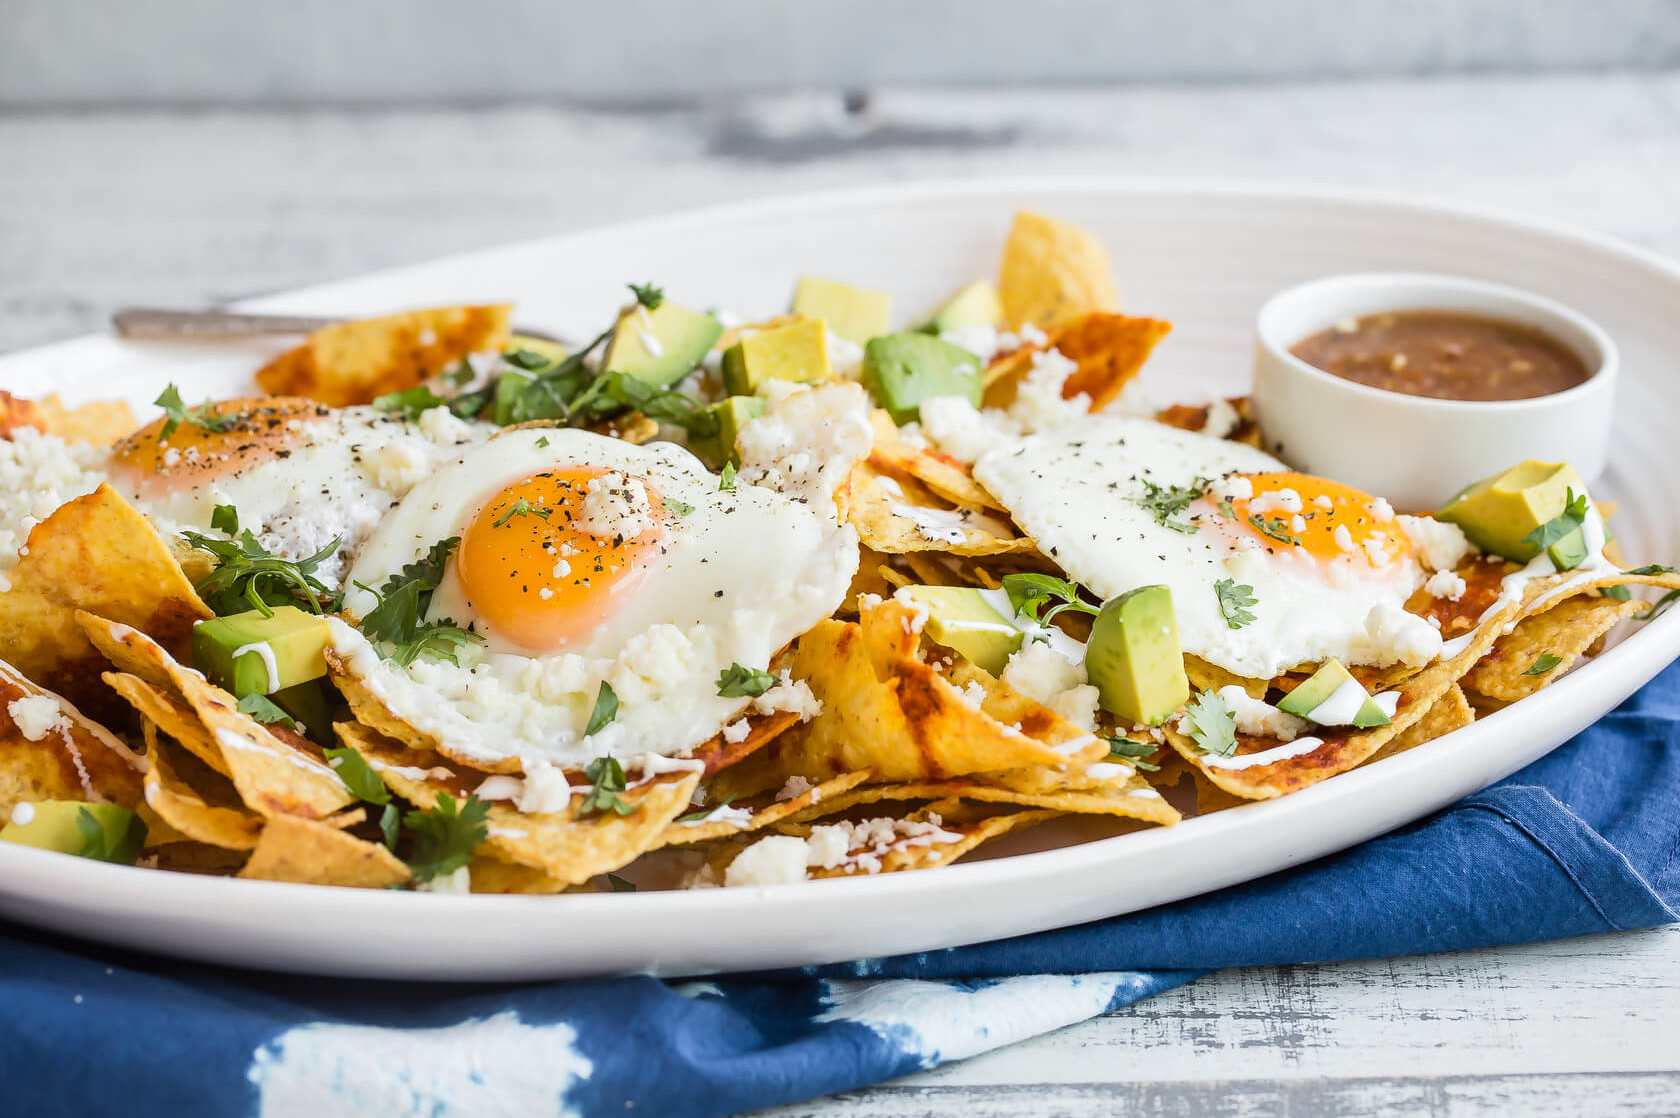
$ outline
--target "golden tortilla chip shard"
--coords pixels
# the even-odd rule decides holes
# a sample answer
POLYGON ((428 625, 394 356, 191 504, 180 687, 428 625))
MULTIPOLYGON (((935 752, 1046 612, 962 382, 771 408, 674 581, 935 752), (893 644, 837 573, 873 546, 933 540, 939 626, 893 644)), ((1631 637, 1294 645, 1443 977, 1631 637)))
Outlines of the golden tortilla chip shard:
POLYGON ((67 442, 109 446, 136 428, 137 422, 129 405, 123 401, 95 401, 72 408, 66 407, 57 394, 50 394, 38 400, 23 399, 0 390, 0 438, 9 438, 17 428, 29 427, 44 434, 54 435, 67 442))
POLYGON ((1014 330, 1029 322, 1046 332, 1090 312, 1118 310, 1119 300, 1107 252, 1097 238, 1074 226, 1025 210, 1017 212, 1004 249, 997 286, 1007 325, 1014 330))
POLYGON ((145 803, 147 808, 180 834, 191 840, 231 850, 249 850, 255 847, 263 827, 263 818, 246 810, 209 803, 199 790, 181 778, 160 747, 155 730, 148 726, 147 736, 149 769, 145 777, 145 803))
POLYGON ((226 763, 219 748, 188 705, 170 696, 167 688, 160 689, 139 676, 126 672, 105 672, 101 678, 140 713, 147 726, 154 726, 192 754, 200 761, 224 777, 229 776, 226 763))
POLYGON ((495 856, 481 854, 473 858, 469 865, 470 888, 473 893, 502 894, 550 895, 568 891, 568 884, 550 876, 540 869, 507 861, 495 856))
POLYGON ((1477 716, 1461 686, 1455 684, 1444 693, 1420 719, 1387 743, 1372 759, 1379 760, 1405 751, 1438 738, 1472 723, 1477 716))
POLYGON ((1002 504, 974 479, 969 468, 956 460, 931 450, 914 447, 903 441, 898 428, 885 410, 877 409, 871 413, 871 422, 875 432, 875 442, 870 456, 878 467, 913 477, 935 495, 953 505, 1008 513, 1002 504))
POLYGON ((783 786, 792 775, 816 781, 868 768, 888 782, 936 779, 972 773, 1068 763, 1092 748, 1103 749, 1099 740, 1044 707, 1010 692, 984 698, 1020 715, 1006 723, 989 714, 919 656, 920 633, 914 611, 892 600, 867 605, 856 624, 825 620, 799 640, 792 667, 794 677, 805 680, 822 704, 820 715, 794 727, 746 762, 717 775, 715 794, 743 797, 783 786))
POLYGON ((1196 656, 1187 654, 1184 658, 1186 674, 1193 690, 1216 690, 1229 685, 1240 686, 1251 698, 1263 698, 1270 685, 1269 681, 1238 676, 1196 656))
POLYGON ((144 762, 107 730, 83 716, 69 701, 34 684, 9 665, 0 662, 0 822, 7 818, 15 804, 57 800, 108 802, 131 808, 141 802, 144 762))
POLYGON ((858 805, 882 801, 932 801, 953 799, 965 802, 1040 808, 1063 814, 1091 814, 1121 817, 1168 826, 1180 821, 1181 815, 1158 792, 1136 776, 1086 788, 1023 792, 984 775, 949 780, 861 786, 828 801, 820 802, 790 817, 786 822, 803 823, 834 815, 858 805))
POLYGON ((1037 551, 1034 541, 1019 535, 1011 523, 975 508, 953 507, 938 499, 915 479, 894 477, 881 469, 872 458, 855 464, 835 497, 843 518, 857 529, 864 547, 891 555, 927 550, 964 556, 986 556, 1037 551))
MULTIPOLYGON (((702 818, 682 823, 683 816, 668 826, 650 850, 672 845, 686 845, 744 834, 767 828, 824 802, 834 800, 874 775, 870 769, 841 775, 825 782, 811 785, 799 795, 781 801, 767 794, 736 803, 732 802, 727 807, 749 812, 752 818, 745 821, 724 818, 709 820, 702 818)), ((704 815, 709 810, 703 806, 687 814, 704 815)))
POLYGON ((365 682, 351 672, 345 659, 329 646, 325 653, 331 680, 343 696, 358 721, 386 738, 393 739, 415 750, 438 753, 456 763, 487 772, 518 775, 522 768, 516 756, 493 761, 458 750, 413 726, 392 712, 365 682))
POLYGON ((1090 411, 1099 411, 1112 402, 1137 375, 1155 347, 1171 331, 1171 322, 1109 313, 1091 313, 1055 332, 1051 345, 1079 366, 1064 382, 1062 393, 1066 400, 1083 393, 1091 399, 1090 411))
MULTIPOLYGON (((1060 813, 1048 810, 1027 810, 991 815, 970 820, 946 819, 933 809, 944 805, 935 804, 909 815, 910 821, 933 823, 950 837, 929 843, 902 846, 880 855, 878 873, 902 872, 951 864, 986 842, 1005 834, 1055 818, 1060 813)), ((849 860, 831 868, 812 867, 808 875, 814 879, 857 876, 869 872, 870 863, 860 859, 871 852, 860 849, 848 852, 849 860)))
POLYGON ((345 785, 304 739, 288 733, 285 740, 249 716, 238 711, 234 696, 207 682, 198 672, 182 666, 155 642, 136 629, 79 611, 76 619, 99 649, 118 667, 183 700, 222 759, 224 768, 246 806, 267 817, 285 814, 321 820, 354 801, 345 785))
POLYGON ((149 521, 105 484, 97 490, 66 503, 31 530, 25 555, 7 577, 10 588, 0 594, 0 656, 25 676, 64 695, 95 716, 122 708, 98 678, 105 664, 74 618, 80 608, 145 631, 175 653, 185 655, 194 622, 212 616, 149 521))
POLYGON ((409 868, 382 844, 363 840, 328 823, 283 814, 268 820, 248 861, 238 874, 240 878, 307 884, 376 889, 408 882, 412 878, 409 868))
POLYGON ((1462 685, 1487 697, 1514 702, 1544 687, 1569 670, 1596 641, 1624 619, 1648 608, 1648 602, 1581 595, 1567 599, 1543 612, 1523 618, 1511 632, 1499 638, 1485 657, 1464 676, 1462 685), (1554 658, 1542 662, 1541 656, 1554 658))
MULTIPOLYGON (((500 802, 490 802, 488 812, 489 836, 479 853, 537 869, 569 887, 628 864, 656 842, 669 823, 686 810, 701 775, 697 771, 666 774, 625 791, 620 798, 634 810, 623 816, 608 811, 579 820, 571 809, 541 815, 522 813, 500 802)), ((449 771, 438 754, 414 750, 358 724, 339 723, 336 727, 341 738, 364 756, 394 792, 415 804, 431 806, 441 790, 457 797, 467 790, 459 777, 449 780, 438 775, 449 771)))
POLYGON ((381 395, 414 387, 472 353, 504 350, 509 342, 511 305, 434 308, 334 324, 312 333, 304 344, 279 356, 257 373, 257 383, 271 395, 304 396, 332 406, 366 405, 381 395))

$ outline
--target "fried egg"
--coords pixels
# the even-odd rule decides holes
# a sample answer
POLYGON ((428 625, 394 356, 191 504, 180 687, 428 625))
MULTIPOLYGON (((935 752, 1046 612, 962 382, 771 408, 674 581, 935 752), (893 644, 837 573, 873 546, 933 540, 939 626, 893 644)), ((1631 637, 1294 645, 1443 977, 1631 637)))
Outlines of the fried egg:
POLYGON ((111 484, 155 520, 166 533, 187 529, 208 532, 216 505, 231 505, 238 511, 241 527, 251 529, 271 554, 296 562, 339 540, 338 550, 321 565, 317 575, 334 587, 347 562, 376 523, 418 481, 465 446, 484 441, 493 427, 460 421, 440 406, 412 421, 367 407, 332 408, 301 398, 275 397, 225 401, 206 406, 207 422, 182 422, 164 437, 165 419, 156 419, 116 445, 107 468, 111 484))
POLYGON ((1142 585, 1163 584, 1171 588, 1183 650, 1246 678, 1272 678, 1289 669, 1334 658, 1349 664, 1424 664, 1440 653, 1441 635, 1423 619, 1403 610, 1405 601, 1427 576, 1412 541, 1386 502, 1331 480, 1300 474, 1255 448, 1129 417, 1092 416, 988 450, 974 465, 974 474, 1070 577, 1106 600, 1142 585), (1222 608, 1221 583, 1229 594, 1242 587, 1255 604, 1222 608))
MULTIPOLYGON (((821 501, 737 479, 728 490, 691 452, 670 443, 635 445, 578 429, 520 428, 505 430, 416 485, 369 537, 350 572, 351 584, 377 589, 441 540, 459 539, 429 608, 428 619, 470 628, 484 639, 461 650, 458 664, 422 660, 402 669, 368 654, 366 641, 345 625, 334 641, 393 713, 456 750, 487 762, 512 756, 572 767, 599 755, 672 754, 702 743, 752 705, 805 702, 809 695, 719 695, 719 679, 734 665, 762 672, 778 650, 840 606, 858 562, 856 535, 821 501), (586 732, 604 681, 619 701, 616 719, 592 735, 586 732)), ((348 613, 361 616, 377 604, 373 594, 353 588, 345 599, 348 613)))

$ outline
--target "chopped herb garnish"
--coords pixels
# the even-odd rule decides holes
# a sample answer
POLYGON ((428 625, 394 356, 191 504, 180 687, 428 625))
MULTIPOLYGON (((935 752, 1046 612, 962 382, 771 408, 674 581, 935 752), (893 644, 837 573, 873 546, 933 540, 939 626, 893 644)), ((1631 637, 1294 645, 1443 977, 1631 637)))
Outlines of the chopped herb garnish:
MULTIPOLYGON (((341 540, 337 537, 313 555, 293 563, 271 555, 248 528, 230 540, 216 539, 197 532, 183 532, 182 537, 191 547, 208 552, 218 560, 217 566, 195 585, 195 590, 216 615, 225 616, 255 608, 268 618, 276 605, 294 605, 316 615, 338 610, 341 597, 314 576, 320 564, 337 550, 341 540)), ((220 532, 238 528, 237 515, 230 506, 220 506, 213 514, 212 523, 220 532)))
POLYGON ((1212 479, 1198 478, 1189 486, 1162 486, 1146 479, 1141 482, 1145 489, 1144 497, 1134 497, 1130 500, 1149 511, 1157 523, 1171 530, 1192 535, 1196 530, 1195 526, 1175 518, 1206 493, 1212 479))
POLYGON ((676 821, 680 824, 687 823, 698 823, 704 821, 715 812, 730 805, 735 797, 731 794, 717 804, 680 816, 676 821))
POLYGON ((396 802, 392 801, 385 804, 379 820, 379 825, 386 847, 394 852, 397 846, 400 835, 401 827, 402 813, 396 802))
POLYGON ((1566 506, 1562 513, 1538 527, 1524 537, 1522 544, 1524 548, 1537 554, 1557 543, 1581 527, 1588 513, 1588 499, 1585 493, 1577 494, 1571 489, 1566 489, 1566 506))
POLYGON ((488 836, 488 805, 470 793, 463 802, 458 802, 446 792, 438 792, 435 809, 411 811, 402 821, 402 827, 411 833, 413 839, 408 862, 416 883, 423 883, 437 877, 449 875, 468 864, 475 850, 488 836))
POLYGON ((1626 575, 1645 576, 1674 572, 1677 568, 1658 564, 1651 564, 1625 571, 1626 575))
POLYGON ((526 349, 518 349, 502 354, 502 361, 520 370, 534 372, 542 369, 555 362, 542 354, 526 349))
POLYGON ((1247 611, 1249 607, 1256 606, 1257 600, 1253 595, 1253 586, 1238 584, 1229 578, 1216 581, 1215 588, 1221 613, 1229 629, 1239 629, 1255 620, 1255 615, 1247 611))
POLYGON ((1654 619, 1667 609, 1671 603, 1680 597, 1680 590, 1672 590, 1659 599, 1650 609, 1634 615, 1632 620, 1643 621, 1649 621, 1654 619))
POLYGON ((459 650, 466 643, 484 640, 481 636, 446 619, 433 622, 424 621, 433 593, 441 582, 448 559, 460 541, 457 536, 433 544, 425 559, 404 565, 400 573, 389 577, 379 590, 357 583, 360 588, 375 596, 377 605, 360 619, 360 630, 381 649, 381 654, 405 668, 420 658, 456 664, 459 650), (391 647, 387 653, 381 642, 388 642, 391 647))
POLYGON ((1216 506, 1220 513, 1227 519, 1234 520, 1238 518, 1231 504, 1228 500, 1219 500, 1216 506))
POLYGON ((593 735, 614 721, 619 708, 619 701, 614 690, 608 682, 602 681, 599 687, 595 701, 585 732, 585 737, 593 735))
POLYGON ((590 762, 585 771, 585 777, 591 781, 591 788, 584 795, 576 813, 579 819, 606 812, 626 817, 637 808, 619 795, 626 790, 627 784, 623 769, 617 759, 610 757, 600 757, 590 762))
POLYGON ((649 310, 656 310, 663 304, 664 296, 662 288, 656 286, 651 283, 639 285, 633 283, 628 285, 639 304, 649 310))
POLYGON ((1289 533, 1287 523, 1280 517, 1268 518, 1251 514, 1247 518, 1248 522, 1264 535, 1281 543, 1293 546, 1301 546, 1301 540, 1289 533))
POLYGON ((523 498, 519 498, 499 516, 493 520, 492 526, 498 528, 504 526, 514 516, 535 516, 547 521, 554 510, 535 506, 523 498))
POLYGON ((732 663, 730 667, 721 673, 717 682, 719 697, 757 697, 762 695, 775 684, 777 678, 768 672, 747 668, 738 663, 732 663))
POLYGON ((1108 737, 1104 740, 1109 744, 1110 750, 1109 755, 1110 759, 1122 761, 1140 770, 1154 772, 1160 769, 1159 765, 1143 760, 1157 751, 1159 747, 1151 742, 1140 742, 1124 737, 1108 737))
POLYGON ((733 462, 725 462, 720 475, 719 491, 734 491, 736 482, 737 470, 733 462))
POLYGON ((539 448, 546 448, 550 445, 550 441, 547 436, 542 436, 537 441, 535 445, 539 448))
POLYGON ((1545 674, 1561 663, 1561 657, 1548 653, 1544 653, 1539 656, 1528 669, 1524 670, 1521 674, 1527 676, 1537 676, 1545 674))
POLYGON ((237 710, 264 724, 278 724, 290 729, 297 730, 297 724, 294 718, 264 695, 252 693, 238 699, 237 710))
POLYGON ((1628 585, 1616 585, 1601 588, 1600 593, 1603 597, 1621 601, 1627 601, 1631 599, 1631 593, 1628 585))
POLYGON ((153 403, 164 409, 166 420, 159 432, 159 441, 167 440, 177 428, 184 424, 198 427, 208 432, 219 433, 229 431, 242 417, 242 413, 216 414, 213 402, 189 409, 184 403, 176 386, 171 382, 153 403))
POLYGON ((469 360, 463 358, 441 374, 441 379, 450 386, 458 389, 472 382, 476 377, 477 373, 469 360))
POLYGON ((1216 691, 1210 689, 1199 692, 1187 707, 1190 724, 1190 736, 1198 747, 1205 752, 1223 757, 1233 757, 1236 753, 1235 719, 1222 696, 1216 691))
POLYGON ((376 409, 410 420, 417 419, 422 413, 433 408, 445 405, 449 402, 434 392, 429 386, 421 385, 408 389, 383 395, 374 399, 373 405, 376 409))
POLYGON ((664 507, 669 508, 679 516, 687 516, 694 512, 694 506, 676 499, 668 498, 664 500, 664 507))
POLYGON ((615 893, 626 892, 636 892, 638 888, 635 884, 616 874, 608 873, 606 875, 611 891, 615 893))
POLYGON ((1101 609, 1079 597, 1079 587, 1071 582, 1048 575, 1035 573, 1015 573, 1003 577, 1001 584, 1017 617, 1024 615, 1041 624, 1047 624, 1059 613, 1069 610, 1096 616, 1101 609))
POLYGON ((224 532, 231 538, 237 536, 239 532, 239 520, 237 509, 231 505, 216 505, 213 510, 210 521, 210 525, 213 530, 224 532))
POLYGON ((349 791, 359 800, 378 805, 391 803, 391 795, 378 773, 357 750, 347 747, 329 747, 323 750, 329 764, 349 791))

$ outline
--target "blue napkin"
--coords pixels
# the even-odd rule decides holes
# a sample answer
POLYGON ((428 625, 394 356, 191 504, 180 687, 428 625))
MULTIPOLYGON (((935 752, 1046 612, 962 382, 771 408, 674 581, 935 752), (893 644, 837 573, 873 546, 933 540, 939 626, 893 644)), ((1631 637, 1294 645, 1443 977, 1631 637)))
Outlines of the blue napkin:
POLYGON ((1614 713, 1539 763, 1446 811, 1352 850, 1253 883, 1132 916, 984 945, 798 972, 672 984, 641 978, 535 985, 414 985, 261 975, 122 955, 15 928, 0 928, 0 1110, 21 1115, 238 1115, 721 1115, 858 1087, 997 1047, 1137 1001, 1221 967, 1373 957, 1517 943, 1669 923, 1680 900, 1680 666, 1673 666, 1614 713))

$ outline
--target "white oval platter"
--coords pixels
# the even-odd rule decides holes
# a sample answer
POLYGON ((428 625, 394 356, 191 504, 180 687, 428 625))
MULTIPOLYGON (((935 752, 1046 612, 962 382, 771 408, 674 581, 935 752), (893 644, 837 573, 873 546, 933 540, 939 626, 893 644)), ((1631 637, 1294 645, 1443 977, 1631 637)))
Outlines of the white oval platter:
MULTIPOLYGON (((1339 272, 1387 270, 1457 274, 1525 287, 1585 311, 1614 335, 1625 360, 1611 464, 1594 495, 1621 503, 1614 523, 1625 554, 1640 563, 1680 558, 1680 379, 1671 372, 1680 348, 1680 266, 1599 236, 1463 207, 1335 191, 1191 182, 1040 178, 888 186, 749 202, 512 245, 249 302, 244 309, 354 315, 457 302, 516 301, 520 322, 586 337, 617 307, 627 282, 658 281, 679 301, 752 315, 779 311, 797 274, 808 271, 890 289, 901 312, 915 313, 974 277, 991 275, 1014 208, 1034 208, 1091 229, 1110 247, 1127 310, 1172 320, 1175 329, 1148 365, 1145 381, 1160 403, 1244 392, 1250 378, 1253 315, 1268 295, 1288 285, 1339 272)), ((0 914, 57 932, 204 961, 315 974, 434 980, 512 980, 638 972, 683 975, 805 965, 956 946, 1110 917, 1248 880, 1333 852, 1414 820, 1522 767, 1599 718, 1680 654, 1680 609, 1645 626, 1540 694, 1432 743, 1289 796, 1158 829, 1092 839, 1092 828, 1045 826, 979 860, 933 871, 769 887, 548 897, 450 896, 295 886, 129 869, 8 845, 0 847, 0 914)), ((71 400, 123 396, 143 409, 172 380, 189 400, 248 390, 253 369, 284 344, 158 346, 90 337, 0 358, 0 387, 25 395, 57 390, 71 400)))

